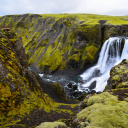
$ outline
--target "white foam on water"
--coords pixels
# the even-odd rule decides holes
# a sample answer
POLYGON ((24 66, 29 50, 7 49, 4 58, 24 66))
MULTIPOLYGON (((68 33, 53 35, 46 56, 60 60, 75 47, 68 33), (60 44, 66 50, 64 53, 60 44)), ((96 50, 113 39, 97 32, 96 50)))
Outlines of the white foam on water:
POLYGON ((45 75, 43 74, 39 74, 40 77, 43 77, 45 75))

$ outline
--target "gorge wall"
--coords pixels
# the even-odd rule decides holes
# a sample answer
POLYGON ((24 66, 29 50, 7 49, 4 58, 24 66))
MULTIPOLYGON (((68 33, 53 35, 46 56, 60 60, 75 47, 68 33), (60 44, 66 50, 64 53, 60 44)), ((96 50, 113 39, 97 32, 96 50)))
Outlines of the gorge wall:
POLYGON ((40 86, 36 78, 31 71, 28 70, 28 62, 21 42, 17 38, 15 34, 9 30, 0 30, 0 114, 0 126, 10 125, 14 123, 15 122, 20 121, 20 118, 24 116, 27 113, 38 107, 43 107, 48 106, 50 105, 50 101, 52 101, 50 97, 46 96, 40 86))
POLYGON ((48 15, 26 14, 24 15, 13 15, 5 16, 0 18, 0 26, 8 26, 16 33, 20 40, 22 40, 25 51, 28 56, 29 61, 28 62, 30 67, 34 70, 41 73, 54 74, 59 74, 75 75, 81 73, 96 62, 98 58, 100 50, 104 41, 110 37, 119 36, 128 36, 128 21, 127 17, 116 17, 104 16, 88 14, 68 14, 48 15), (67 73, 68 70, 68 74, 67 73))

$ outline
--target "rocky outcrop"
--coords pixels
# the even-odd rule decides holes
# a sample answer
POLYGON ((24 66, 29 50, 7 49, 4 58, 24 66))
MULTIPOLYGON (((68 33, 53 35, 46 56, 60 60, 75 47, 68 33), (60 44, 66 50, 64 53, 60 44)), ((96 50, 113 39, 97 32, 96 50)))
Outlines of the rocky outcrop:
POLYGON ((53 82, 49 82, 43 81, 41 77, 37 74, 34 72, 35 75, 37 80, 38 80, 39 83, 41 88, 43 89, 44 93, 48 94, 54 101, 62 103, 69 101, 67 99, 66 93, 64 88, 61 84, 53 82))
POLYGON ((120 100, 124 100, 128 101, 128 81, 127 83, 128 79, 128 60, 123 60, 120 64, 115 66, 111 69, 110 76, 110 77, 107 84, 106 89, 107 90, 111 92, 113 93, 111 94, 117 95, 119 99, 120 100))
POLYGON ((92 65, 97 61, 100 49, 102 45, 105 40, 112 36, 127 36, 128 29, 127 22, 124 17, 111 17, 94 15, 80 14, 75 14, 69 15, 71 14, 53 15, 42 15, 27 14, 23 15, 15 15, 5 16, 0 18, 0 26, 9 26, 12 30, 16 32, 19 38, 23 41, 23 45, 25 49, 25 51, 28 55, 29 60, 29 64, 35 71, 50 74, 56 74, 75 75, 80 73, 92 65))

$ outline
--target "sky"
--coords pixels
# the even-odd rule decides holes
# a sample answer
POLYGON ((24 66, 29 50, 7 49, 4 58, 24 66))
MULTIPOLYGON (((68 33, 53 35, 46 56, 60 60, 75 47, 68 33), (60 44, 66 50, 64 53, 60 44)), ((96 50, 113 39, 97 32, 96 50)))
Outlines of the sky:
POLYGON ((113 15, 117 16, 119 15, 123 16, 128 15, 128 0, 0 0, 0 16, 16 14, 23 14, 27 13, 40 14, 45 14, 47 13, 51 14, 70 13, 88 13, 106 15, 113 15))

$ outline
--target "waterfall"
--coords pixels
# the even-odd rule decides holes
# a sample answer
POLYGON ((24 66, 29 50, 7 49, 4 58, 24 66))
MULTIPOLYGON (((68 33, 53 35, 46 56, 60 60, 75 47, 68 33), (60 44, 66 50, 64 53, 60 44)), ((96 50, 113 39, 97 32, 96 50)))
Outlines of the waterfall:
POLYGON ((110 71, 113 66, 118 64, 124 59, 128 59, 128 39, 126 38, 116 37, 112 37, 110 38, 104 42, 104 44, 102 48, 99 56, 98 63, 94 66, 85 71, 81 76, 85 82, 85 83, 80 86, 79 89, 85 88, 89 88, 90 84, 94 82, 96 83, 96 86, 94 90, 99 91, 103 91, 106 85, 107 85, 107 81, 110 76, 110 71), (124 43, 122 43, 123 41, 124 39, 124 43))

